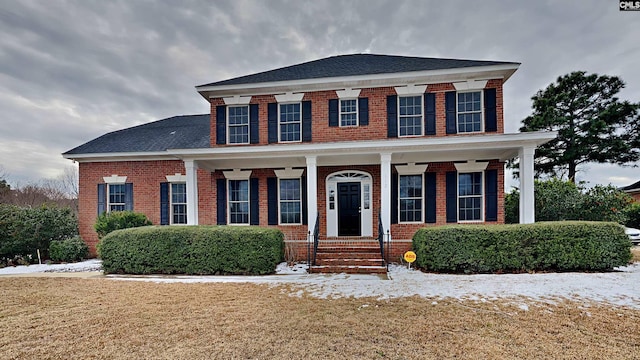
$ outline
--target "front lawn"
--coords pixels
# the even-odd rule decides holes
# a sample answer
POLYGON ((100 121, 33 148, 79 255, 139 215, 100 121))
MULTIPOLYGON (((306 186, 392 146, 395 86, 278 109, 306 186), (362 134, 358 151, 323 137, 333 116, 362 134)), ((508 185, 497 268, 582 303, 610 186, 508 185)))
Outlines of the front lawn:
POLYGON ((299 289, 251 284, 165 284, 129 282, 98 278, 88 279, 53 278, 6 278, 0 278, 0 332, 0 359, 36 359, 40 358, 179 359, 244 358, 257 359, 440 359, 444 358, 539 359, 562 358, 623 359, 637 356, 640 343, 640 310, 564 301, 551 305, 535 301, 525 308, 509 299, 486 302, 429 299, 416 296, 391 300, 343 298, 330 300, 293 296, 299 289))

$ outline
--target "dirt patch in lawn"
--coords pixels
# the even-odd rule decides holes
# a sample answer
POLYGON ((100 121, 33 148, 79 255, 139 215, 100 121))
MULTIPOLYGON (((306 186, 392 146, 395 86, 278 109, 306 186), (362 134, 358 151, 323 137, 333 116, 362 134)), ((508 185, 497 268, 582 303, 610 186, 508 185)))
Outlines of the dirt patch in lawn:
POLYGON ((632 256, 632 262, 640 262, 640 246, 635 246, 631 248, 632 256))
POLYGON ((553 305, 523 300, 518 306, 511 301, 476 302, 453 300, 438 300, 416 297, 382 301, 371 299, 349 299, 323 300, 304 296, 292 297, 289 288, 250 284, 165 284, 122 282, 99 278, 88 279, 58 278, 0 278, 0 359, 58 358, 73 359, 101 358, 118 359, 208 359, 212 358, 283 359, 313 358, 332 359, 434 359, 453 358, 548 359, 575 358, 626 359, 636 357, 640 351, 640 311, 594 304, 585 308, 584 303, 562 302, 553 305))

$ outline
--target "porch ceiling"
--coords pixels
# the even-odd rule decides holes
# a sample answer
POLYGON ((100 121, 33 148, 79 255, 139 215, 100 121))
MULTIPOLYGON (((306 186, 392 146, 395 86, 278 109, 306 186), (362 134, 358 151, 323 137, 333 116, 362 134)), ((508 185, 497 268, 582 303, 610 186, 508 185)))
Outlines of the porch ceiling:
POLYGON ((503 161, 517 156, 520 148, 527 147, 536 147, 554 138, 557 134, 553 132, 531 132, 529 133, 470 135, 463 135, 434 138, 411 138, 365 141, 321 143, 279 144, 256 146, 240 146, 199 149, 168 150, 168 153, 181 159, 197 161, 199 167, 213 171, 220 169, 244 169, 302 167, 306 167, 306 156, 317 156, 317 166, 335 166, 380 164, 380 154, 391 154, 393 163, 416 163, 498 159, 503 161))

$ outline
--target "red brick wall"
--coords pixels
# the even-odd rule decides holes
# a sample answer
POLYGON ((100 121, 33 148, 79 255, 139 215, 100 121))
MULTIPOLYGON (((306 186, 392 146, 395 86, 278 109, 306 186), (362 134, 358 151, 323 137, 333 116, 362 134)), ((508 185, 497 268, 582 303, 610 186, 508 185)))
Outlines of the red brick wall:
MULTIPOLYGON (((369 101, 369 125, 354 127, 328 127, 328 99, 338 99, 335 90, 326 91, 306 92, 302 101, 312 101, 312 142, 324 142, 387 139, 387 96, 396 94, 393 87, 381 87, 379 88, 366 88, 361 90, 360 97, 367 97, 369 101)), ((455 135, 446 135, 445 91, 455 91, 454 87, 451 83, 429 84, 426 91, 436 93, 436 136, 457 136, 455 135)), ((276 102, 275 96, 270 95, 252 96, 251 104, 259 104, 260 134, 260 141, 258 145, 268 145, 268 104, 276 102)), ((502 79, 494 79, 487 82, 486 88, 496 88, 497 133, 504 133, 502 79)), ((211 146, 251 146, 249 145, 216 145, 216 106, 225 104, 222 98, 215 98, 210 100, 211 106, 211 146)))

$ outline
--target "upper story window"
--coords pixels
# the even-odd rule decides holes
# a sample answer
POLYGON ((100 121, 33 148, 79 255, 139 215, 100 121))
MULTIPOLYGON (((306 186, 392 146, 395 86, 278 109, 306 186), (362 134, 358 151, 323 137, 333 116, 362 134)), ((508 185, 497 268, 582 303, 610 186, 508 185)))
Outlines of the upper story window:
POLYGON ((228 180, 228 201, 229 217, 228 224, 249 224, 249 179, 245 180, 228 180))
POLYGON ((279 200, 280 220, 280 224, 302 224, 302 208, 301 185, 301 181, 300 177, 295 179, 279 179, 279 200))
POLYGON ((228 106, 228 144, 249 144, 249 108, 248 104, 243 106, 228 106))
POLYGON ((399 175, 399 216, 400 222, 422 222, 423 186, 423 174, 417 175, 399 175))
POLYGON ((187 208, 186 183, 171 183, 171 192, 170 196, 171 202, 170 208, 171 214, 170 213, 171 224, 187 224, 187 208))
POLYGON ((357 99, 340 99, 340 116, 339 114, 340 122, 340 127, 354 126, 358 126, 358 108, 357 99))
POLYGON ((482 221, 483 206, 483 172, 474 172, 472 173, 458 173, 458 221, 482 221))
POLYGON ((475 91, 471 92, 457 92, 457 131, 462 133, 465 132, 478 132, 482 131, 482 91, 475 91))
POLYGON ((279 142, 297 142, 301 141, 302 120, 301 103, 297 102, 298 103, 291 103, 279 104, 279 142))
POLYGON ((398 113, 399 125, 398 123, 399 136, 418 136, 422 135, 423 108, 422 103, 422 96, 407 96, 399 97, 398 102, 399 110, 398 108, 398 113))
POLYGON ((107 207, 107 211, 111 212, 112 211, 125 211, 125 192, 126 192, 125 188, 125 184, 108 184, 108 197, 107 195, 108 202, 107 207))

